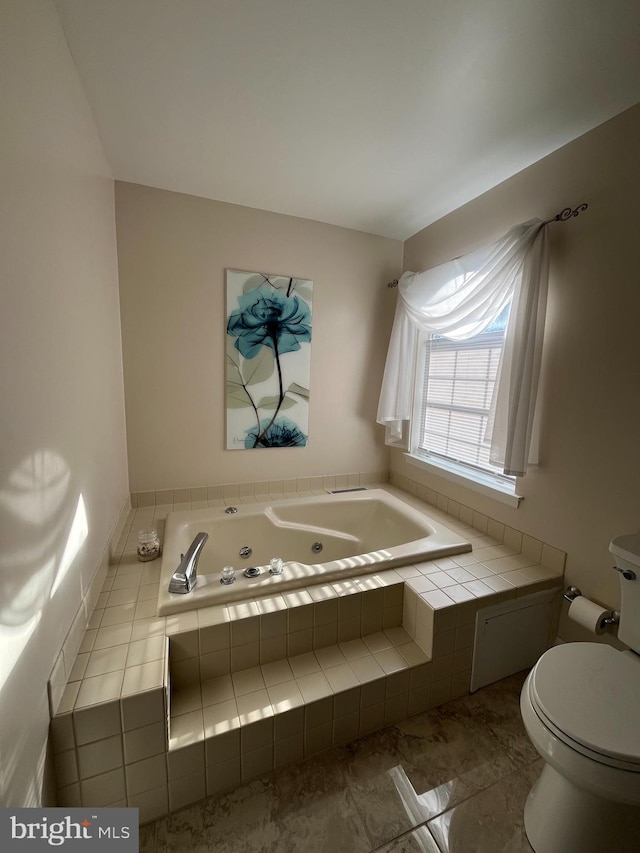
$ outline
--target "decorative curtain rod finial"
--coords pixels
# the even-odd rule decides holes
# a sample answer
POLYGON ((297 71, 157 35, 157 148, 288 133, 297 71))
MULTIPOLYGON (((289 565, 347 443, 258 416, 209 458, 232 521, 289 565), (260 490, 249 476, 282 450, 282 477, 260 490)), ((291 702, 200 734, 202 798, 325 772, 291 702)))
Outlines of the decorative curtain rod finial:
POLYGON ((398 285, 398 279, 394 279, 386 285, 389 288, 396 288, 398 285))
POLYGON ((588 208, 588 203, 582 203, 574 209, 568 207, 564 209, 554 217, 547 221, 543 224, 548 224, 557 221, 564 221, 577 216, 588 208))

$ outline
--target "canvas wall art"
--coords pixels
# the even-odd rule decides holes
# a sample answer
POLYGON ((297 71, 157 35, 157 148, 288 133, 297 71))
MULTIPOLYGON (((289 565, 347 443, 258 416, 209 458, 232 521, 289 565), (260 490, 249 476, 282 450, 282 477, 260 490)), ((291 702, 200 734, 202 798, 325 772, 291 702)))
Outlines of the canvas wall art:
POLYGON ((227 310, 226 339, 226 421, 227 449, 261 449, 306 446, 308 441, 310 368, 313 281, 278 275, 232 270, 227 270, 226 279, 227 310))

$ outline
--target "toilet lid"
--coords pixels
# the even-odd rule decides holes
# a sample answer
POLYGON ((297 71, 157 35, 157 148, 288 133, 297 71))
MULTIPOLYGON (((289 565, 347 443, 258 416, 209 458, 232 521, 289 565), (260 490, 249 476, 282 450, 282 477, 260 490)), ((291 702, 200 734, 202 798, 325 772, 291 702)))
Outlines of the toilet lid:
POLYGON ((640 719, 640 658, 634 659, 633 655, 620 652, 607 645, 595 643, 567 643, 550 649, 540 659, 533 670, 530 682, 530 695, 537 708, 558 729, 579 744, 602 756, 606 764, 606 757, 632 764, 640 763, 640 731, 637 724, 640 719))

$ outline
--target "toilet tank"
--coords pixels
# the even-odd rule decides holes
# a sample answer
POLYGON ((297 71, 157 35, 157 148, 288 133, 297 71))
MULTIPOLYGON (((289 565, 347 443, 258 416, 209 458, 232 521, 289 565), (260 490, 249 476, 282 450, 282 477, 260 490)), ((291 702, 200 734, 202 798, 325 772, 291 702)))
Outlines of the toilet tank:
POLYGON ((620 613, 620 622, 618 632, 618 639, 636 652, 640 652, 640 533, 618 536, 610 542, 609 550, 615 557, 616 566, 620 571, 621 596, 620 613))

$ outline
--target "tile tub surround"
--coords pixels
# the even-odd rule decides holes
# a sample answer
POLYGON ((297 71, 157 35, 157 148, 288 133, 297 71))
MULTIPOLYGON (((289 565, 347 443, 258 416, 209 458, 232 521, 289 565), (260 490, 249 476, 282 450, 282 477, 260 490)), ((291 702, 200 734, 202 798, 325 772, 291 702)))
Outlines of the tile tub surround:
POLYGON ((132 519, 132 513, 129 498, 123 504, 114 528, 90 583, 83 596, 80 605, 54 663, 47 685, 50 715, 55 714, 62 700, 67 682, 78 677, 74 670, 77 656, 84 641, 86 628, 99 601, 107 575, 112 572, 114 559, 119 562, 121 550, 119 544, 126 540, 132 519))
POLYGON ((232 503, 247 503, 266 500, 269 496, 278 498, 314 494, 323 494, 334 489, 351 489, 389 482, 389 471, 378 471, 331 475, 320 475, 297 478, 237 483, 230 483, 196 487, 134 492, 130 495, 132 508, 139 508, 177 504, 190 504, 217 501, 224 501, 232 503))
POLYGON ((168 756, 170 772, 189 774, 170 778, 170 805, 172 810, 203 796, 225 790, 295 761, 301 760, 401 719, 428 706, 431 662, 400 626, 360 638, 221 676, 183 684, 171 691, 170 739, 168 756))
MULTIPOLYGON (((187 635, 183 661, 195 658, 193 632, 197 632, 197 665, 205 682, 229 673, 215 674, 223 648, 210 649, 212 630, 225 625, 243 641, 237 644, 235 674, 258 667, 266 687, 244 693, 257 671, 231 681, 236 709, 240 697, 266 689, 271 711, 261 723, 243 741, 253 761, 244 760, 245 775, 262 770, 267 763, 300 757, 300 728, 323 729, 322 749, 331 747, 334 737, 359 736, 363 717, 383 726, 393 719, 356 702, 355 691, 381 690, 358 681, 357 687, 335 679, 330 694, 305 703, 304 716, 298 706, 276 714, 272 707, 293 698, 266 685, 283 659, 277 625, 287 619, 287 657, 312 654, 324 675, 320 650, 336 645, 346 659, 340 643, 382 632, 395 649, 397 645, 385 632, 401 621, 407 634, 431 661, 416 663, 429 683, 413 687, 428 708, 468 692, 475 611, 478 606, 558 585, 561 568, 539 563, 546 551, 533 543, 526 552, 489 535, 430 507, 428 512, 468 537, 474 549, 472 553, 359 578, 349 583, 307 588, 310 600, 264 600, 244 603, 248 612, 229 612, 231 608, 208 608, 162 619, 154 616, 158 585, 159 561, 142 564, 135 560, 136 529, 152 521, 160 531, 168 508, 150 507, 131 511, 129 528, 121 540, 116 563, 110 567, 51 729, 61 805, 137 805, 144 823, 207 794, 207 759, 237 764, 233 732, 221 732, 220 748, 205 750, 203 742, 173 743, 182 755, 169 748, 168 711, 168 636, 178 649, 181 635, 187 635), (323 621, 334 608, 349 614, 338 633, 338 620, 323 621), (306 710, 324 700, 325 717, 331 704, 331 721, 306 710), (354 632, 354 609, 360 613, 358 636, 347 636, 344 631, 354 632), (188 783, 172 786, 179 779, 189 779, 188 783), (335 720, 341 721, 334 736, 335 720), (401 609, 397 590, 402 590, 401 609)), ((391 671, 384 679, 384 702, 394 700, 405 716, 420 709, 409 705, 411 680, 391 671), (401 693, 390 695, 402 685, 401 693)), ((201 705, 185 711, 193 695, 172 709, 173 720, 194 713, 195 730, 206 709, 231 699, 204 705, 211 698, 201 690, 201 705)), ((189 665, 182 667, 173 659, 177 689, 190 683, 189 665)), ((242 780, 242 761, 240 778, 229 776, 230 787, 242 780)), ((366 652, 376 663, 375 650, 366 652)))

